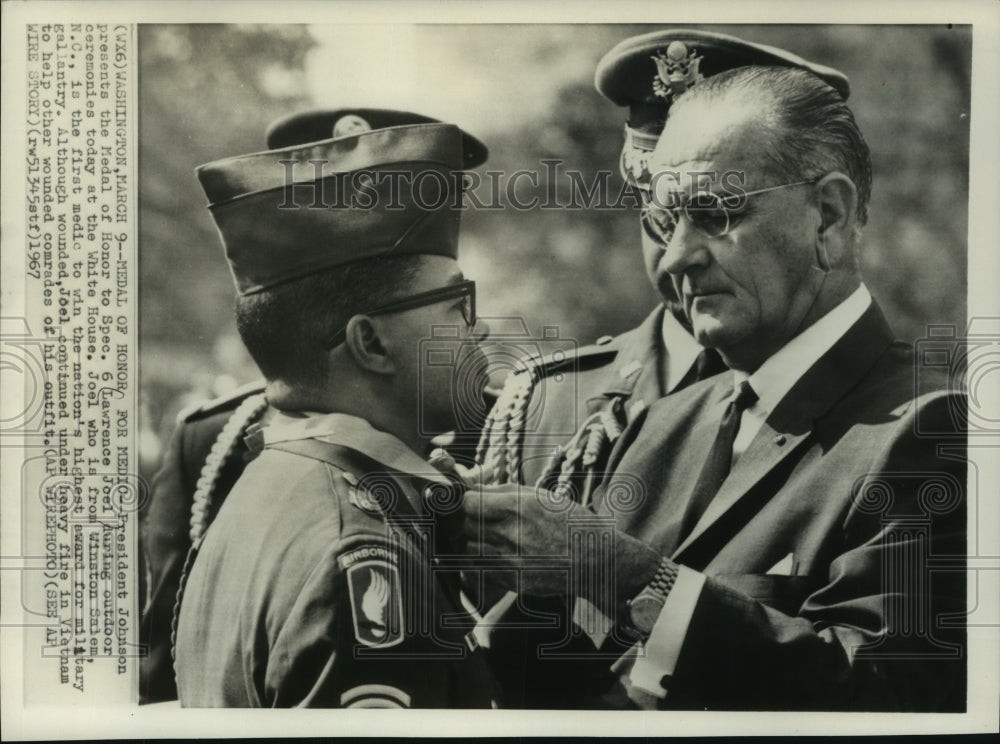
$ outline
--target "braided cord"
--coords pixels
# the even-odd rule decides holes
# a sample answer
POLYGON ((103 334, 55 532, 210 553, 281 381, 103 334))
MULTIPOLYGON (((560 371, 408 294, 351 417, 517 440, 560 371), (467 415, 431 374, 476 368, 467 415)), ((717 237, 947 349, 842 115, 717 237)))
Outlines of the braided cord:
POLYGON ((194 493, 189 535, 193 543, 199 540, 207 528, 209 521, 209 512, 211 508, 214 488, 224 466, 235 450, 240 439, 249 425, 258 419, 268 405, 264 394, 260 393, 248 397, 235 409, 216 439, 201 470, 194 493))
POLYGON ((588 431, 587 441, 584 447, 582 458, 582 464, 583 468, 588 469, 593 468, 596 464, 601 454, 603 445, 608 441, 608 435, 606 431, 606 426, 602 416, 600 421, 591 424, 587 427, 588 431))
POLYGON ((176 639, 180 608, 187 580, 197 552, 210 522, 209 518, 214 489, 223 468, 236 449, 237 444, 248 426, 258 419, 268 406, 264 393, 248 396, 235 410, 218 435, 200 472, 193 498, 189 536, 192 543, 187 552, 181 574, 172 614, 170 639, 172 660, 176 661, 176 639))
POLYGON ((596 432, 595 427, 600 428, 600 416, 595 413, 587 417, 571 439, 564 444, 557 447, 556 451, 548 463, 542 475, 538 480, 538 484, 547 482, 559 471, 557 483, 561 485, 568 484, 581 460, 584 456, 589 445, 599 447, 601 434, 596 432), (582 441, 586 437, 586 442, 582 441))
POLYGON ((528 407, 532 393, 540 377, 540 371, 537 365, 530 364, 525 371, 512 374, 508 378, 493 409, 487 419, 476 453, 476 462, 482 466, 483 479, 486 484, 518 483, 520 479, 522 447, 528 407))

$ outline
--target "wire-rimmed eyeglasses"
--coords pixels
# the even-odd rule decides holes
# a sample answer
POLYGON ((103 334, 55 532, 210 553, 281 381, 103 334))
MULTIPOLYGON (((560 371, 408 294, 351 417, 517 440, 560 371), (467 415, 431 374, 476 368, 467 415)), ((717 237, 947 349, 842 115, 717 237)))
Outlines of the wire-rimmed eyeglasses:
POLYGON ((747 197, 797 186, 817 183, 818 179, 811 179, 750 191, 742 191, 723 194, 710 191, 704 191, 678 197, 676 204, 665 206, 656 204, 654 199, 648 198, 641 211, 640 220, 647 233, 651 238, 664 245, 669 242, 682 212, 694 228, 706 237, 715 238, 724 236, 738 223, 747 202, 747 197))

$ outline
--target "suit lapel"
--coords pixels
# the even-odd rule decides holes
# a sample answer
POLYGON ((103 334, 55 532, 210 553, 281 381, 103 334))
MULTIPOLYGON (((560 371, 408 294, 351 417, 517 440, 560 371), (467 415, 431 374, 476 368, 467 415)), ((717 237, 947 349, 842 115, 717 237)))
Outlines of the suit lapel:
POLYGON ((874 302, 862 316, 796 383, 776 406, 737 463, 689 536, 674 552, 674 557, 678 557, 704 534, 706 530, 750 492, 756 484, 784 460, 800 449, 813 430, 815 421, 825 414, 858 383, 891 344, 893 336, 878 306, 874 302))

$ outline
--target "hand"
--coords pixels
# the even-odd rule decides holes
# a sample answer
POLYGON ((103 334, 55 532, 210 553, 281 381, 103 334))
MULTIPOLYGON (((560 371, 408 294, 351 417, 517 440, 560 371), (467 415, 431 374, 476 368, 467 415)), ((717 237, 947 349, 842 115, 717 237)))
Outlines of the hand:
POLYGON ((576 591, 612 617, 626 602, 651 581, 659 565, 660 555, 643 542, 616 529, 611 515, 599 515, 551 491, 516 485, 477 486, 464 495, 465 535, 471 553, 494 557, 499 562, 498 569, 512 569, 508 573, 496 572, 513 584, 507 587, 529 594, 546 595, 565 595, 571 586, 567 576, 578 576, 576 591), (590 549, 569 551, 570 532, 585 538, 589 535, 597 536, 599 546, 602 540, 613 541, 613 552, 590 549), (610 560, 615 592, 608 596, 597 596, 596 588, 600 583, 585 579, 607 573, 610 560), (562 566, 552 569, 553 561, 562 566))
POLYGON ((468 468, 458 463, 451 454, 439 447, 432 450, 428 458, 429 463, 444 475, 451 476, 461 482, 467 488, 472 488, 479 483, 482 467, 478 465, 468 468))

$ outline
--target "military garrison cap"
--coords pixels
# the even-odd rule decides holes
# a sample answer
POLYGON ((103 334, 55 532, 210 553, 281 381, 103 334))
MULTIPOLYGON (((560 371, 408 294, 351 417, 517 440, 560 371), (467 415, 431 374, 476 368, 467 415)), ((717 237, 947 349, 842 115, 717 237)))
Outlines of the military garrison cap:
POLYGON ((267 141, 283 146, 199 166, 197 173, 222 240, 239 295, 248 295, 343 264, 389 255, 424 254, 456 257, 461 201, 461 171, 486 159, 486 147, 456 126, 421 117, 418 123, 407 112, 375 112, 397 117, 373 116, 375 122, 389 125, 375 128, 358 109, 300 114, 273 125, 267 141))
MULTIPOLYGON (((353 132, 409 125, 443 123, 436 119, 415 113, 386 109, 355 108, 308 110, 292 114, 275 121, 268 128, 266 135, 266 148, 273 150, 350 134, 353 132)), ((462 136, 464 168, 474 168, 484 163, 488 156, 488 147, 477 138, 463 131, 462 136)))
POLYGON ((595 74, 595 86, 602 95, 618 105, 630 108, 622 157, 623 177, 631 177, 640 183, 648 177, 647 158, 655 146, 674 98, 703 79, 732 68, 752 65, 794 67, 812 72, 835 89, 846 100, 851 92, 847 76, 832 68, 813 63, 780 48, 748 42, 725 34, 687 29, 670 29, 627 38, 611 49, 599 62, 595 74))

